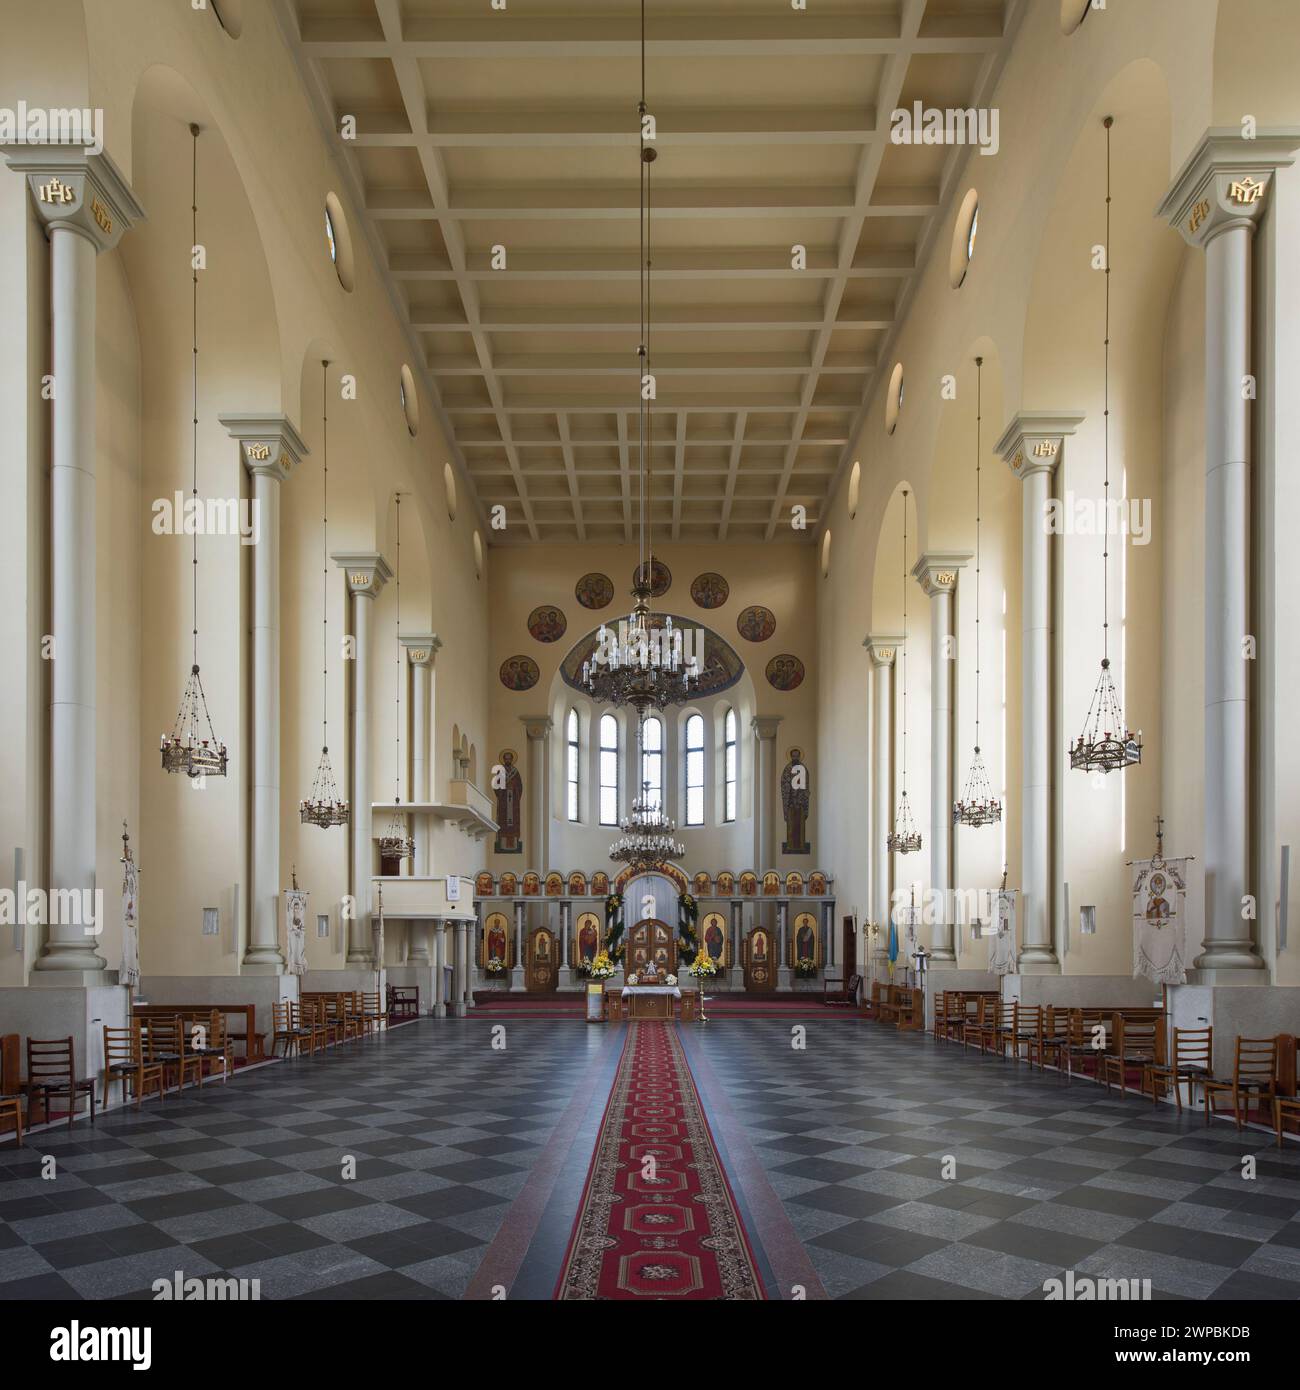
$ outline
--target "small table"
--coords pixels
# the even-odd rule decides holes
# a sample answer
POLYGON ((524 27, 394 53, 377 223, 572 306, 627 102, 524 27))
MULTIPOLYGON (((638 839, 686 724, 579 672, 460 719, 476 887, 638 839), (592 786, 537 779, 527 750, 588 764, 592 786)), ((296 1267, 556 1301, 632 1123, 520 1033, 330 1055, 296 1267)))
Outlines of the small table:
POLYGON ((621 993, 622 1000, 627 1002, 629 1019, 656 1019, 671 1020, 674 1016, 674 1001, 681 998, 680 988, 676 986, 625 986, 621 993))

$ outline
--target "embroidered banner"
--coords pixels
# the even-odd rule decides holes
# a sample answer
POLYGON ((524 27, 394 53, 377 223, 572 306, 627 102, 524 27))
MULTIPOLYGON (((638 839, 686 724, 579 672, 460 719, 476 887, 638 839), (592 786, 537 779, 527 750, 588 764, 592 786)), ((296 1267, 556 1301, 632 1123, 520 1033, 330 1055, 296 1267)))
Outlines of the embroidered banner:
POLYGON ((1150 860, 1134 862, 1133 909, 1134 977, 1145 977, 1159 985, 1186 983, 1185 866, 1188 858, 1168 860, 1157 857, 1150 860))
POLYGON ((297 976, 305 975, 307 968, 305 949, 305 929, 308 895, 305 890, 291 889, 284 891, 286 922, 286 973, 297 976))
POLYGON ((1018 972, 1017 956, 1016 900, 1019 891, 1002 889, 995 894, 995 916, 997 931, 990 945, 989 958, 989 971, 997 975, 1013 974, 1018 972))

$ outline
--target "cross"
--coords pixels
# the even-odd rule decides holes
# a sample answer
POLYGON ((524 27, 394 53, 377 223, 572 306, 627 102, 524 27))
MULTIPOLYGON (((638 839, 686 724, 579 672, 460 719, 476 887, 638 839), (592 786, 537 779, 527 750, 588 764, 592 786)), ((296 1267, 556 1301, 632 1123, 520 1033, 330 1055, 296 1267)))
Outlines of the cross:
POLYGON ((1163 841, 1163 817, 1158 814, 1155 818, 1157 826, 1157 857, 1162 857, 1163 841))

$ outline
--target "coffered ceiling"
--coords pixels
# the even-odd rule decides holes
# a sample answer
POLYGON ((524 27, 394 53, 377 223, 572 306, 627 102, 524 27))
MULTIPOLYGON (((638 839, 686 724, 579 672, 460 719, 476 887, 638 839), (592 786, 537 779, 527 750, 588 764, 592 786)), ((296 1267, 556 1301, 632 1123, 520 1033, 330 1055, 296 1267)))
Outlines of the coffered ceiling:
MULTIPOLYGON (((647 0, 647 98, 658 128, 653 176, 653 519, 657 534, 688 541, 797 539, 788 522, 793 503, 807 507, 810 536, 905 304, 909 285, 947 206, 961 147, 891 144, 888 117, 897 106, 975 107, 989 97, 1022 0, 811 0, 799 11, 786 0, 647 0), (806 269, 793 267, 794 247, 806 248, 806 269)), ((455 448, 483 506, 504 505, 509 526, 495 541, 607 541, 633 538, 638 417, 638 0, 470 0, 276 0, 321 120, 331 128, 455 448), (345 116, 356 117, 356 139, 338 137, 345 116)))

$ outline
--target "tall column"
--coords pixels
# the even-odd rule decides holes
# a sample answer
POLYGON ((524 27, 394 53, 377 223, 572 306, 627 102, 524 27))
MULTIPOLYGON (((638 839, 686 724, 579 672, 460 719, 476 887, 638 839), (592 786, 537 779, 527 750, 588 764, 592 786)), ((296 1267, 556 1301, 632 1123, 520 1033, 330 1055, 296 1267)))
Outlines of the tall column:
POLYGON ((466 998, 468 986, 466 923, 463 918, 454 919, 455 945, 453 986, 453 1009, 455 1017, 464 1017, 466 1013, 466 998))
POLYGON ((892 858, 887 847, 887 837, 893 828, 893 691, 896 656, 903 639, 899 636, 871 634, 864 639, 872 670, 872 708, 873 716, 871 772, 872 830, 873 837, 869 851, 873 867, 872 877, 873 897, 868 919, 878 928, 871 958, 877 962, 884 960, 888 952, 888 927, 891 916, 892 858))
POLYGON ((372 806, 373 796, 370 725, 370 687, 372 660, 370 632, 373 602, 393 572, 379 553, 334 553, 334 561, 344 572, 350 596, 354 656, 351 719, 351 826, 352 842, 351 891, 355 904, 349 932, 347 965, 370 965, 373 953, 371 930, 371 882, 375 871, 372 806))
POLYGON ((755 716, 751 723, 755 741, 754 774, 754 870, 760 875, 775 864, 774 815, 775 773, 776 762, 775 747, 776 734, 782 716, 755 716))
POLYGON ((956 664, 955 609, 954 598, 959 572, 972 557, 970 552, 929 552, 920 556, 911 572, 931 601, 930 627, 931 691, 930 749, 931 753, 930 808, 930 887, 942 893, 943 922, 936 925, 930 946, 933 961, 955 961, 952 901, 952 812, 955 795, 953 783, 953 674, 956 664))
POLYGON ((526 730, 528 782, 525 792, 528 811, 525 838, 529 866, 544 876, 547 871, 550 808, 549 791, 549 737, 552 727, 552 720, 546 716, 520 718, 526 730))
POLYGON ((239 447, 241 461, 250 476, 256 541, 252 548, 251 643, 252 672, 250 813, 251 879, 249 898, 249 937, 241 971, 248 974, 282 974, 285 962, 279 946, 278 921, 281 888, 280 861, 280 489, 290 472, 309 452, 292 423, 284 415, 230 414, 218 417, 239 447))
POLYGON ((1179 173, 1159 209, 1190 245, 1205 251, 1205 585, 1204 926, 1203 951, 1193 962, 1203 984, 1265 984, 1262 961, 1242 899, 1258 890, 1252 882, 1249 838, 1251 822, 1250 666, 1244 646, 1245 635, 1259 632, 1250 594, 1252 417, 1257 391, 1248 396, 1242 385, 1251 371, 1252 239, 1271 194, 1274 171, 1294 162, 1298 139, 1259 132, 1250 142, 1225 132, 1207 132, 1179 173))
POLYGON ((1059 690, 1053 677, 1057 616, 1054 610, 1051 541, 1048 513, 1053 474, 1062 457, 1065 439, 1074 433, 1084 417, 1080 413, 1023 411, 1013 418, 995 447, 1022 483, 1022 669, 1021 908, 1024 926, 1019 962, 1021 974, 1055 974, 1061 970, 1055 947, 1056 883, 1062 878, 1063 866, 1054 861, 1053 845, 1056 834, 1055 793, 1066 744, 1059 717, 1059 690))
POLYGON ((432 1012, 435 1017, 441 1018, 446 1016, 445 984, 445 970, 447 961, 446 928, 446 919, 435 919, 433 923, 432 937, 433 943, 433 966, 434 974, 432 1012))
MULTIPOLYGON (((96 257, 146 216, 110 157, 73 146, 21 146, 6 149, 8 165, 23 174, 50 241, 50 323, 53 389, 50 402, 51 444, 49 560, 49 631, 52 638, 48 825, 49 841, 49 888, 53 894, 76 893, 89 910, 96 884, 96 621, 96 257)), ((51 922, 36 972, 52 972, 31 982, 62 986, 102 984, 105 962, 82 920, 51 922)))
MULTIPOLYGON (((431 730, 432 708, 431 699, 433 667, 436 654, 442 644, 434 633, 412 636, 403 636, 399 639, 406 650, 412 674, 411 699, 412 720, 411 759, 412 778, 409 800, 414 803, 426 803, 432 801, 432 751, 431 730)), ((431 873, 431 819, 427 814, 414 816, 414 836, 415 842, 414 875, 422 877, 431 873)))

